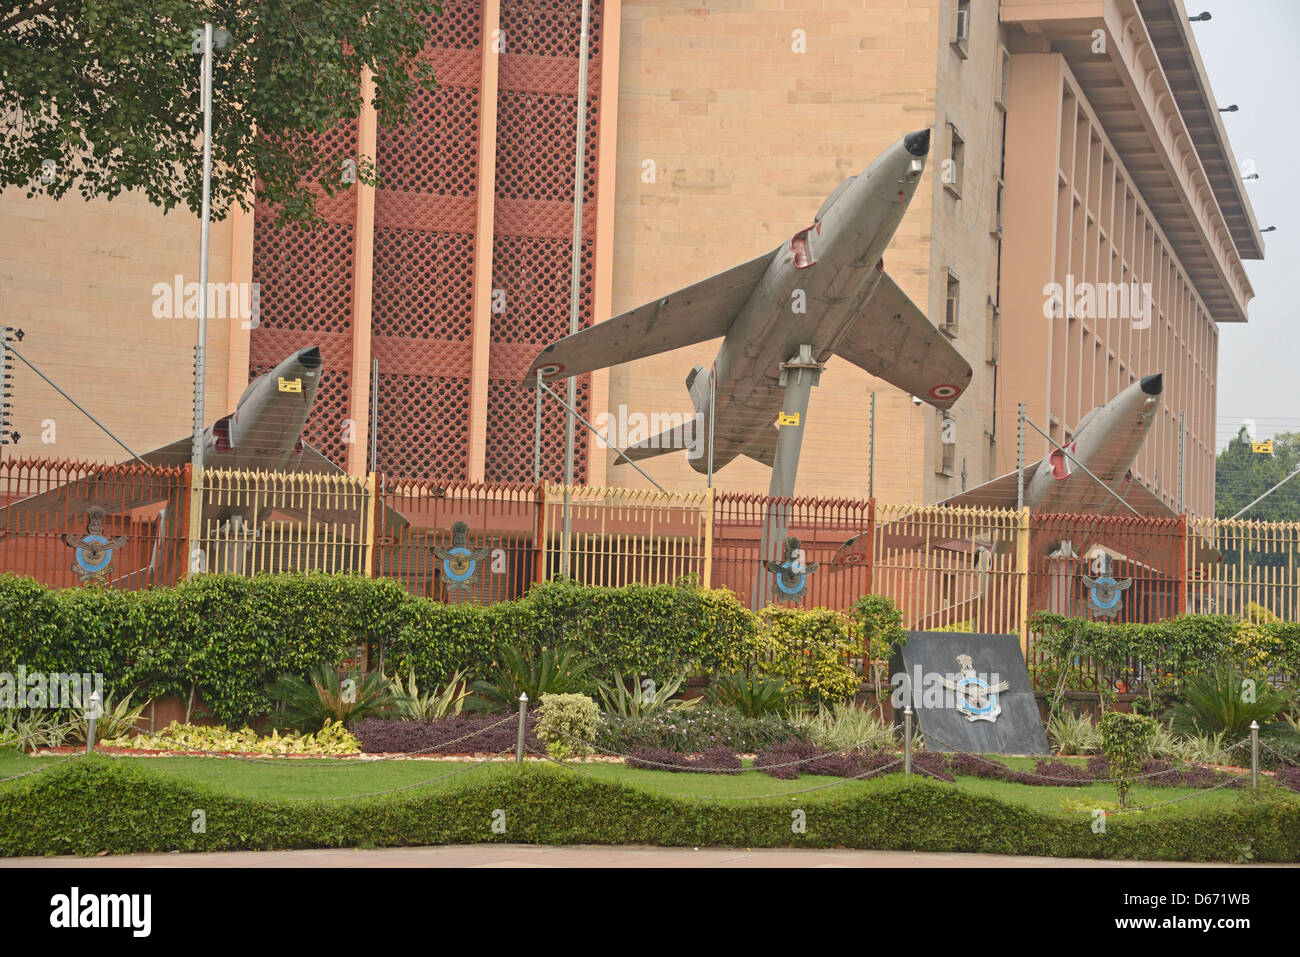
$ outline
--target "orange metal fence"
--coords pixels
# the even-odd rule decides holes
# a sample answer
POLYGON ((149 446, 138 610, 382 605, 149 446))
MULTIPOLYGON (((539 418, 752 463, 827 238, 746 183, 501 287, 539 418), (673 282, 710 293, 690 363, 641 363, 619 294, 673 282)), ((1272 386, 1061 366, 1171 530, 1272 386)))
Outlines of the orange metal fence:
POLYGON ((90 583, 128 589, 170 583, 202 570, 247 573, 292 569, 348 572, 394 578, 412 593, 445 601, 487 603, 514 598, 567 567, 571 578, 591 585, 687 581, 731 589, 746 603, 848 609, 860 595, 876 592, 895 599, 909 628, 1021 634, 1031 661, 1036 658, 1026 623, 1035 610, 1116 622, 1161 620, 1188 611, 1300 620, 1300 523, 1037 514, 1012 510, 900 506, 867 500, 807 498, 777 500, 757 495, 577 487, 446 483, 337 475, 204 471, 199 478, 198 525, 189 529, 189 470, 9 459, 0 462, 0 571, 23 573, 55 587, 90 583), (185 561, 192 539, 197 561, 185 561))

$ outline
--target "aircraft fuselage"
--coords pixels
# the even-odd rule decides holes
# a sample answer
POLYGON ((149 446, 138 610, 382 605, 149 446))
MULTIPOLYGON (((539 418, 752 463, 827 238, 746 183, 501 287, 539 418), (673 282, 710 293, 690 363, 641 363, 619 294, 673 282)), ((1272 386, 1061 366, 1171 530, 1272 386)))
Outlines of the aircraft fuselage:
MULTIPOLYGON (((923 174, 929 135, 922 150, 913 154, 902 140, 878 157, 863 173, 846 182, 830 196, 812 226, 800 232, 778 250, 720 346, 710 374, 715 377, 712 416, 716 426, 712 468, 722 468, 771 427, 782 407, 784 390, 780 382, 781 366, 792 358, 803 344, 810 344, 816 361, 827 361, 882 277, 879 265, 923 174)), ((702 412, 706 443, 710 417, 709 376, 698 375, 691 388, 697 411, 702 412)), ((692 467, 703 473, 710 467, 707 455, 691 456, 692 467)))

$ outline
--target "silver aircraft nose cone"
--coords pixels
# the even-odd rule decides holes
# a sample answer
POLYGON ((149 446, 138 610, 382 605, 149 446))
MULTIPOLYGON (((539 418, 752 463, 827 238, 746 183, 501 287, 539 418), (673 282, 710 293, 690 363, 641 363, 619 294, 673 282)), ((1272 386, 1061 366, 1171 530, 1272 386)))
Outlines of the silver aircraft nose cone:
POLYGON ((296 355, 299 362, 305 369, 310 370, 320 369, 322 363, 322 359, 319 347, 314 346, 307 349, 303 349, 296 355))
POLYGON ((1162 393, 1163 379, 1162 372, 1144 377, 1140 380, 1141 390, 1146 394, 1152 396, 1157 396, 1162 393))

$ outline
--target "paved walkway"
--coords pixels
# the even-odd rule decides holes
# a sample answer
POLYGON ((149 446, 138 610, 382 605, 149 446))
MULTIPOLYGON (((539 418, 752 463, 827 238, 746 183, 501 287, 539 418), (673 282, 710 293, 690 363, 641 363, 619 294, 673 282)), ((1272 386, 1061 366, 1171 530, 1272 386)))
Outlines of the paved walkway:
POLYGON ((615 868, 786 867, 812 868, 873 867, 903 868, 958 867, 1113 867, 1126 868, 1223 866, 1189 863, 1094 860, 976 854, 852 850, 673 848, 634 846, 545 846, 500 844, 372 849, 329 849, 203 853, 173 853, 94 857, 13 858, 0 860, 0 867, 184 867, 229 868, 264 866, 318 868, 363 867, 605 867, 615 868))

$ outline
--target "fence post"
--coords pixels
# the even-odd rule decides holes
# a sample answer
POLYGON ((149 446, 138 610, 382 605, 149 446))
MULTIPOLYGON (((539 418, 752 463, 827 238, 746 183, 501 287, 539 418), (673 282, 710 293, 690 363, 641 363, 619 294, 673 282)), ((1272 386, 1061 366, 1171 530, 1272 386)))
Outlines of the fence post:
POLYGON ((1029 660, 1028 643, 1029 639, 1028 618, 1029 614, 1030 562, 1030 511, 1026 506, 1018 509, 1016 535, 1016 574, 1018 578, 1018 620, 1022 649, 1026 664, 1029 660))
POLYGON ((904 768, 905 778, 910 778, 912 763, 912 722, 913 712, 911 706, 909 705, 904 708, 904 734, 905 738, 904 747, 904 768))
POLYGON ((1179 566, 1176 571, 1178 587, 1177 606, 1176 614, 1183 615, 1187 613, 1188 603, 1189 568, 1190 560, 1188 522, 1186 513, 1181 513, 1178 517, 1178 542, 1175 550, 1176 554, 1175 560, 1179 562, 1179 566))
POLYGON ((1251 771, 1252 789, 1257 789, 1258 785, 1259 769, 1259 723, 1253 719, 1250 726, 1251 738, 1251 771))
POLYGON ((546 513, 547 506, 545 484, 539 483, 536 488, 535 495, 535 516, 534 529, 535 565, 533 579, 534 584, 543 582, 546 577, 546 562, 547 540, 546 513))
POLYGON ((522 763, 525 744, 526 720, 526 713, 528 698, 526 692, 521 692, 519 700, 519 715, 516 748, 516 763, 522 763))
POLYGON ((375 578, 377 553, 376 544, 378 525, 382 515, 380 502, 377 493, 377 474, 372 471, 367 475, 366 488, 368 511, 366 518, 366 534, 364 560, 365 574, 367 578, 375 578))
POLYGON ((704 518, 705 524, 703 566, 701 580, 702 586, 707 589, 711 587, 714 525, 714 512, 716 501, 716 492, 711 486, 706 489, 706 499, 704 507, 704 518))

